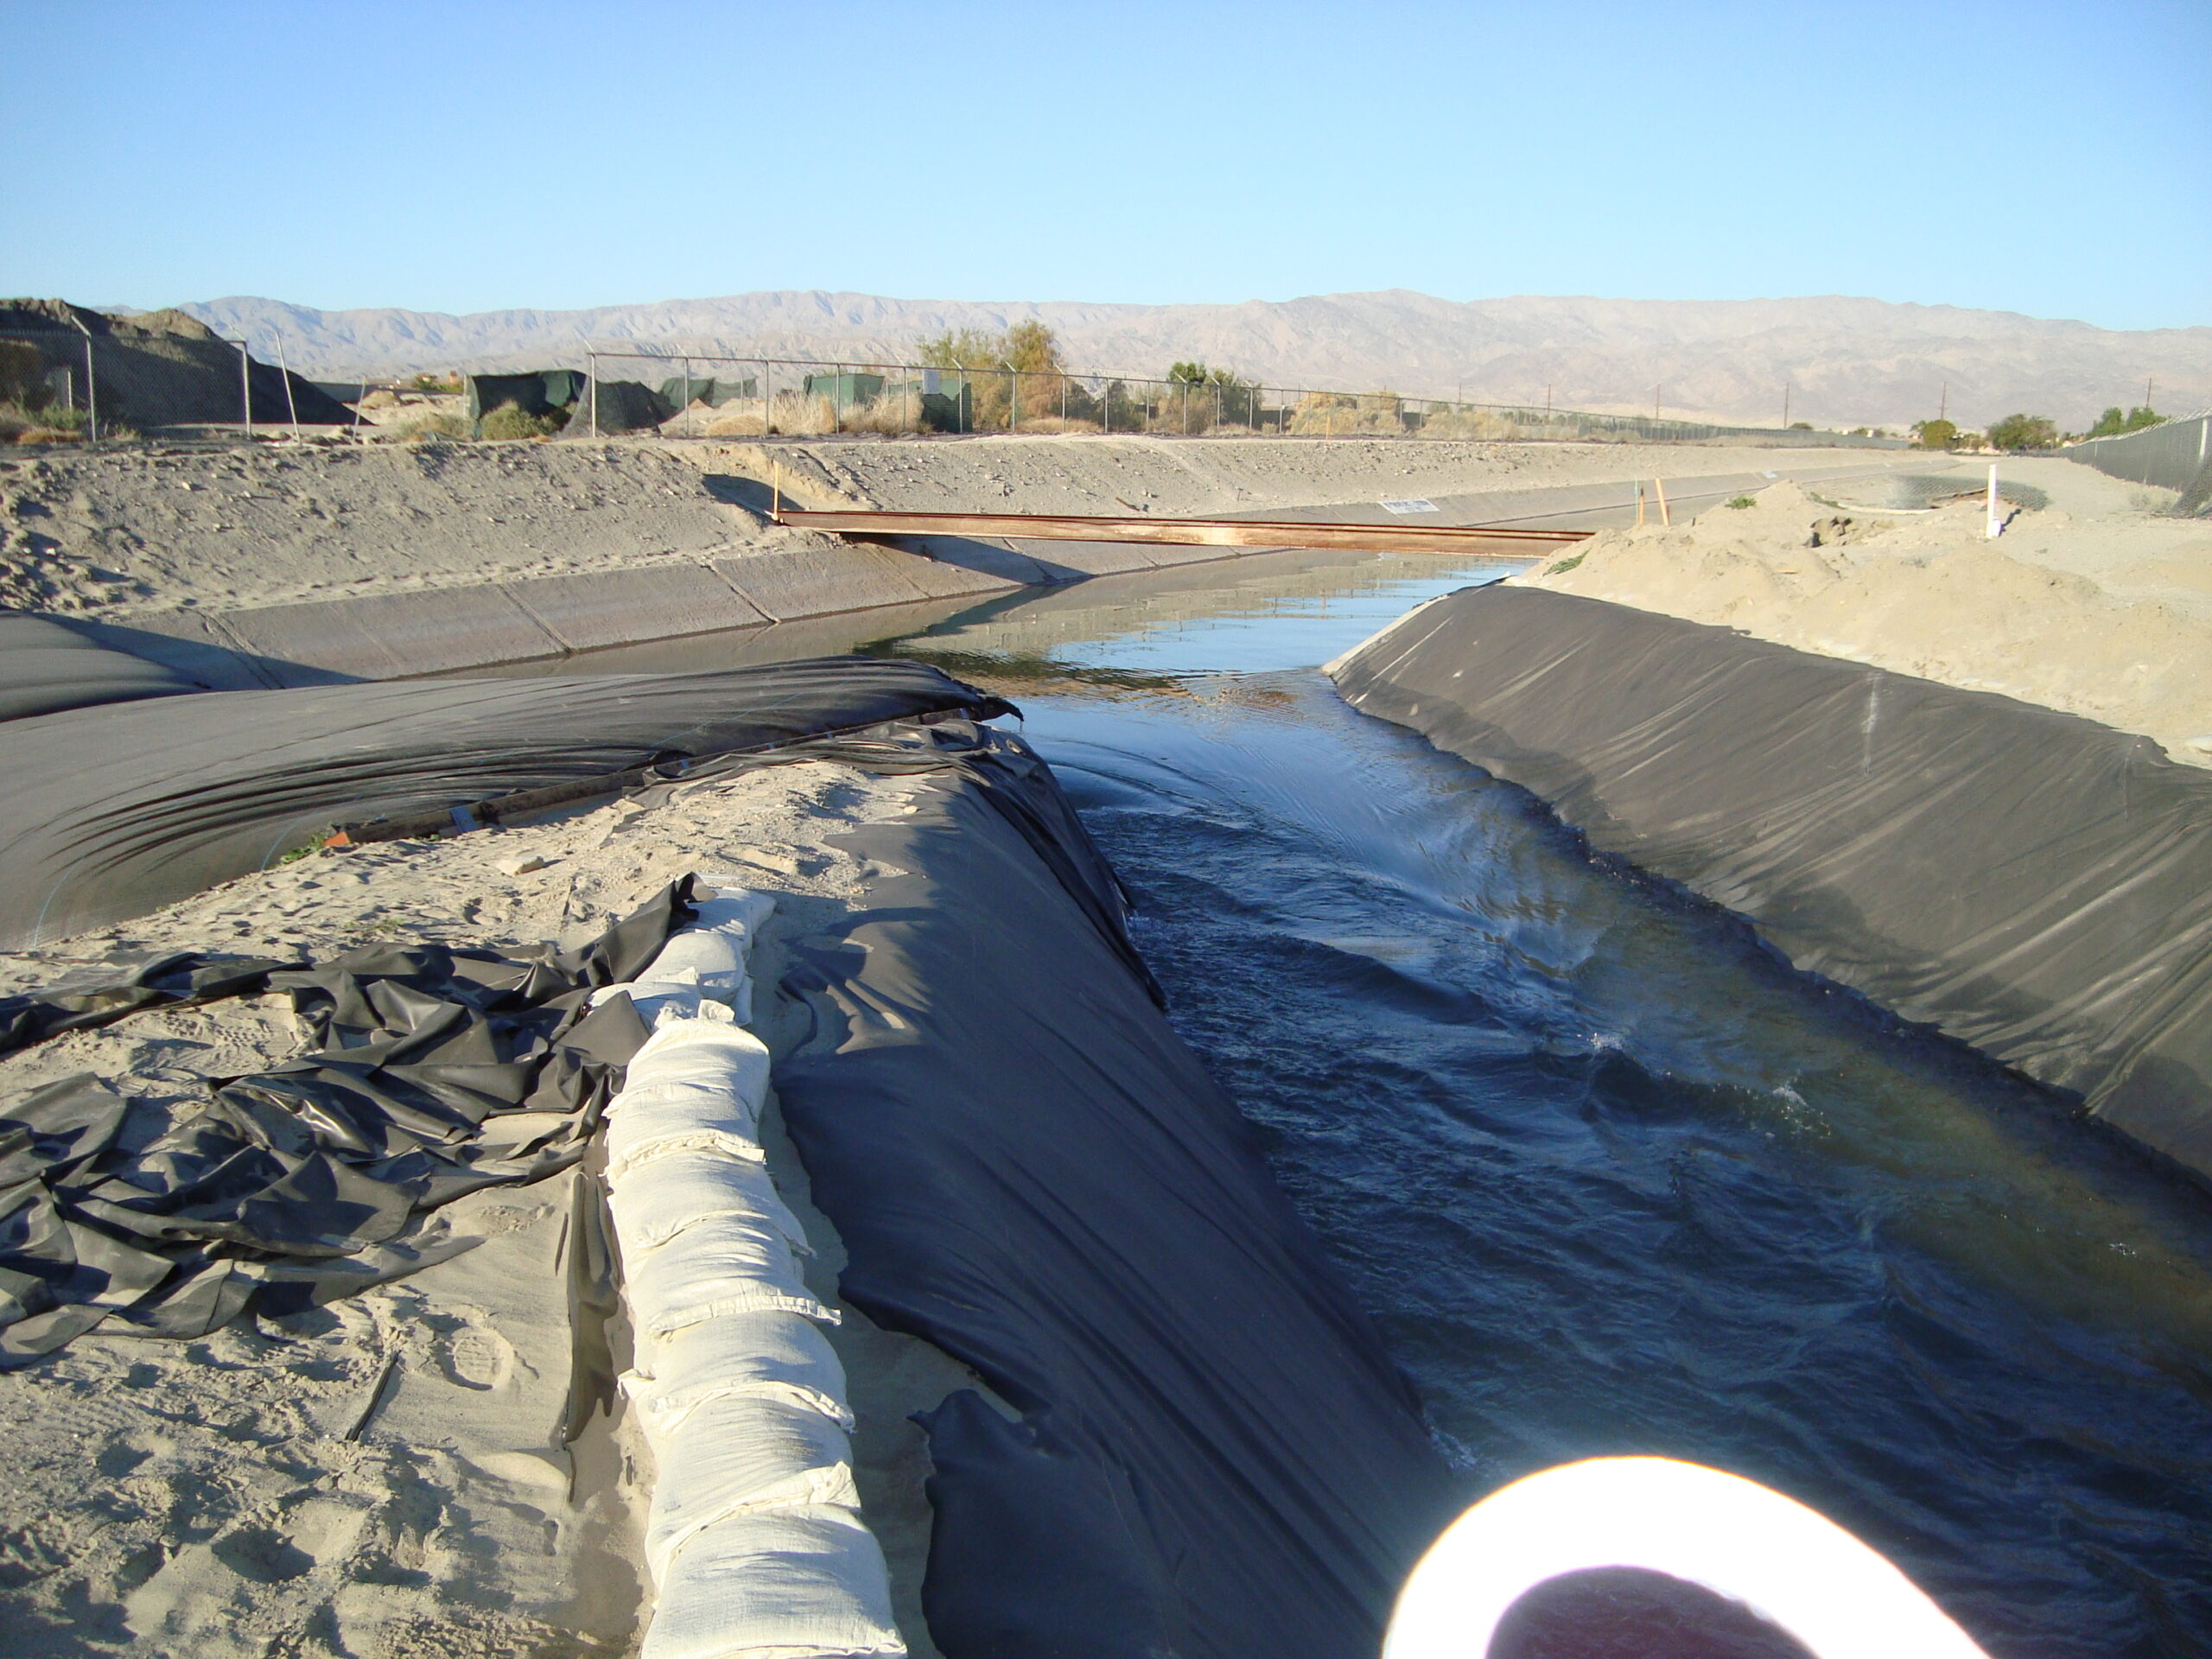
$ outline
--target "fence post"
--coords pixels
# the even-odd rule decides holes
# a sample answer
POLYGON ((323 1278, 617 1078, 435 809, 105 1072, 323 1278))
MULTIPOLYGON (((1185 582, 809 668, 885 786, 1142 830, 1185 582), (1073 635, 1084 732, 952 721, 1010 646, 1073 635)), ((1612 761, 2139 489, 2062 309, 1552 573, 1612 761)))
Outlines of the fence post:
POLYGON ((682 359, 685 423, 686 435, 696 436, 696 417, 692 414, 691 359, 687 354, 682 359))
POLYGON ((600 435, 597 416, 597 387, 599 377, 597 368, 597 353, 588 350, 588 395, 590 435, 596 439, 600 435))
POLYGON ((241 380, 242 404, 242 428, 244 435, 250 443, 252 435, 249 358, 243 339, 234 342, 238 351, 241 380))
POLYGON ((94 369, 92 336, 87 329, 85 338, 87 390, 87 431, 90 441, 97 442, 99 435, 96 373, 94 369))
POLYGON ((284 386, 289 416, 294 439, 298 442, 301 436, 296 414, 296 404, 282 338, 279 333, 276 341, 280 362, 280 375, 284 386))

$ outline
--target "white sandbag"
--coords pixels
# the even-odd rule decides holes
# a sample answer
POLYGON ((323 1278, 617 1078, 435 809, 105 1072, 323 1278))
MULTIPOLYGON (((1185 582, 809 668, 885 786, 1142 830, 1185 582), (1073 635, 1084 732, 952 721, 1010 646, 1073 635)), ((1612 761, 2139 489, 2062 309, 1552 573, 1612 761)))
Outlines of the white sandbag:
POLYGON ((832 1656, 899 1656, 907 1651, 893 1623, 887 1571, 879 1546, 855 1516, 838 1507, 780 1510, 739 1516, 696 1533, 676 1554, 662 1583, 638 1659, 832 1659, 832 1656))
POLYGON ((727 1021, 703 1018, 664 1020, 628 1065, 624 1089, 610 1102, 607 1111, 609 1154, 617 1160, 642 1141, 690 1128, 714 1128, 754 1139, 770 1077, 770 1055, 754 1034, 727 1021))
POLYGON ((610 1182, 620 1179, 629 1170, 659 1157, 683 1151, 706 1151, 741 1161, 764 1165, 766 1150, 753 1138, 722 1128, 688 1126, 665 1133, 626 1138, 627 1144, 618 1153, 611 1151, 606 1177, 610 1182))
POLYGON ((709 899, 693 900, 698 916, 691 925, 670 936, 652 962, 626 988, 609 988, 594 997, 594 1001, 618 988, 625 988, 649 1026, 662 1019, 712 1017, 711 1008, 727 1007, 736 1023, 749 1023, 753 1018, 752 986, 747 963, 757 928, 773 911, 772 898, 738 887, 709 899))
POLYGON ((702 985, 695 969, 683 969, 661 976, 604 988, 594 993, 590 1003, 594 1007, 618 994, 627 996, 649 1029, 676 1019, 708 1019, 745 1025, 753 1020, 750 980, 730 988, 702 985))
POLYGON ((747 960, 759 926, 773 912, 773 899, 768 895, 737 888, 708 899, 693 901, 698 915, 692 924, 670 936, 655 958, 637 977, 641 982, 673 980, 688 972, 717 1000, 729 1001, 749 983, 747 960))
POLYGON ((797 1314, 773 1311, 721 1316, 678 1331, 663 1341, 641 1344, 633 1369, 620 1379, 625 1391, 636 1405, 649 1440, 671 1433, 683 1418, 714 1397, 750 1391, 777 1392, 812 1407, 850 1430, 854 1422, 845 1405, 846 1376, 831 1345, 817 1325, 797 1314))
POLYGON ((664 1248, 688 1230, 711 1220, 740 1219, 770 1225, 787 1245, 801 1254, 811 1253, 803 1229, 779 1197, 759 1156, 732 1156, 721 1145, 702 1144, 696 1133, 652 1141, 619 1158, 608 1173, 612 1211, 626 1262, 664 1248))
POLYGON ((657 1582, 665 1578, 669 1560, 678 1547, 697 1530, 748 1510, 829 1503, 859 1508, 848 1436, 837 1422, 807 1407, 766 1395, 734 1395, 702 1403, 653 1449, 657 1470, 645 1541, 646 1560, 657 1582))
POLYGON ((619 1201, 615 1211, 617 1235, 623 1246, 626 1293, 635 1328, 653 1341, 720 1315, 780 1309, 834 1324, 838 1319, 806 1289, 790 1246, 779 1225, 763 1217, 724 1214, 701 1220, 683 1230, 679 1243, 672 1248, 632 1253, 625 1230, 625 1211, 619 1201))

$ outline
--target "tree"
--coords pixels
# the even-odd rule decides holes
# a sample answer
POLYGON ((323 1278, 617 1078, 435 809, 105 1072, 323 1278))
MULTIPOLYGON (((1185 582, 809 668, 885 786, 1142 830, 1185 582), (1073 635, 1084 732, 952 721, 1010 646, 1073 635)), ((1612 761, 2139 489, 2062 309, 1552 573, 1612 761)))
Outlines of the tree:
POLYGON ((1204 411, 1205 424, 1211 424, 1216 412, 1223 421, 1256 427, 1259 423, 1259 384, 1226 369, 1212 367, 1201 361, 1179 361, 1171 365, 1166 377, 1171 389, 1187 406, 1204 411))
POLYGON ((918 340, 917 349, 924 366, 983 372, 972 381, 976 426, 986 429, 997 425, 1011 429, 1018 421, 1059 412, 1061 392, 1059 378, 1067 372, 1053 329, 1034 319, 1018 323, 1001 334, 970 329, 951 330, 918 340), (1014 409, 1014 387, 1019 386, 1019 413, 1014 409))
POLYGON ((1960 430, 1955 424, 1946 418, 1915 422, 1910 429, 1916 446, 1924 449, 1948 449, 1957 442, 1960 430))
POLYGON ((2146 405, 2135 407, 2124 412, 2119 406, 2108 407, 2085 435, 2090 437, 2117 435, 2158 424, 2166 418, 2146 405))
POLYGON ((2055 448, 2059 441, 2056 423, 2047 417, 2013 413, 1993 423, 1988 428, 1987 441, 1991 447, 2000 450, 2015 451, 2055 448))

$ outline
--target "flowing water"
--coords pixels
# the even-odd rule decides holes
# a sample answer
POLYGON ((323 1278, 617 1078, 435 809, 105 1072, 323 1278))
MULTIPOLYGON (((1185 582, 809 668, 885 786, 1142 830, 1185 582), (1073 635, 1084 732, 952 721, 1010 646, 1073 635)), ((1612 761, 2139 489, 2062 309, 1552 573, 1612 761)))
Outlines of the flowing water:
POLYGON ((924 658, 1008 693, 1141 906, 1135 932, 1170 995, 1172 1018, 1264 1134, 1275 1168, 1419 1386, 1437 1437, 1475 1495, 1533 1469, 1597 1453, 1672 1454, 1747 1474, 1811 1503, 1891 1555, 2001 1658, 2212 1653, 2212 1197, 1995 1066, 1789 969, 1729 917, 1592 853, 1531 797, 1341 703, 1315 666, 1430 595, 1500 573, 1408 558, 1242 560, 1163 577, 1116 578, 980 608, 875 650, 924 658))

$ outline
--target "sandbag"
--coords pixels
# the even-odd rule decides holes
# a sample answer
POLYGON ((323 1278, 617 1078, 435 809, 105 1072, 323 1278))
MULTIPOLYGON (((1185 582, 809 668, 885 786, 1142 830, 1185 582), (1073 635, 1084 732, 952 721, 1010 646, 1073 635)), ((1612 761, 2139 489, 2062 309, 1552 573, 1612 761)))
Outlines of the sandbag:
POLYGON ((808 1253, 804 1230, 776 1192, 757 1148, 687 1137, 662 1139, 648 1144, 608 1172, 614 1218, 626 1255, 634 1260, 671 1246, 690 1230, 741 1218, 765 1223, 796 1253, 808 1253))
POLYGON ((631 1061, 624 1089, 608 1106, 607 1151, 611 1160, 620 1161, 652 1140, 692 1131, 722 1132, 754 1139, 771 1071, 768 1049, 751 1032, 728 1021, 676 1019, 662 1022, 631 1061))
POLYGON ((723 1395, 766 1390, 809 1405, 850 1429, 844 1371, 817 1323, 796 1314, 770 1311, 729 1314, 689 1328, 639 1351, 637 1367, 623 1377, 623 1389, 637 1405, 649 1437, 664 1433, 700 1405, 723 1395))
POLYGON ((892 1620, 888 1580, 880 1549, 852 1510, 836 1505, 779 1509, 733 1518, 692 1535, 677 1558, 681 1568, 662 1583, 639 1659, 839 1659, 902 1655, 907 1650, 892 1620))
POLYGON ((657 1583, 668 1576, 671 1561, 684 1542, 701 1529, 749 1510, 827 1505, 860 1510, 848 1436, 836 1418, 809 1405, 763 1392, 732 1392, 703 1402, 695 1409, 671 1421, 653 1443, 656 1471, 645 1541, 646 1562, 657 1583))

